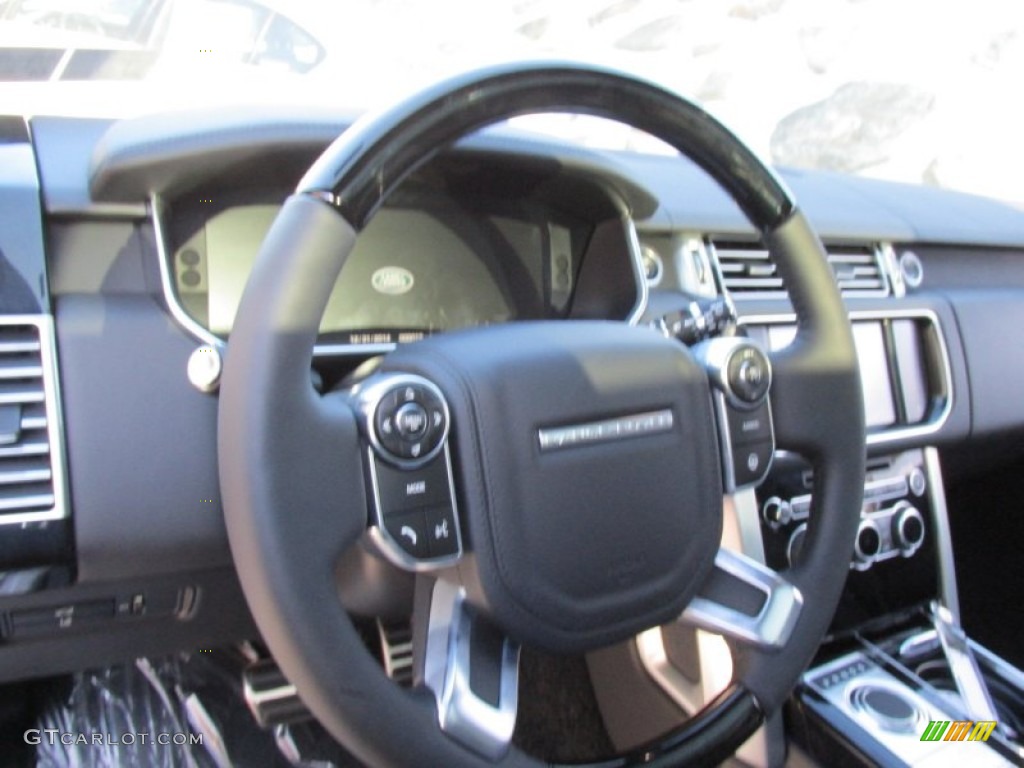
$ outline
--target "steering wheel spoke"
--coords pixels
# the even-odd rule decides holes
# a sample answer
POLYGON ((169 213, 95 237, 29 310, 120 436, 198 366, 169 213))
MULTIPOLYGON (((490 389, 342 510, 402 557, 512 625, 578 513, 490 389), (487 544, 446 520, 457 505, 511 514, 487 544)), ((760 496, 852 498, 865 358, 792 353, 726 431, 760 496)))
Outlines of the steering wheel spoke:
POLYGON ((803 602, 801 591, 775 571, 735 551, 723 548, 717 552, 713 570, 680 618, 682 622, 726 636, 743 644, 776 651, 785 645, 799 617, 803 602))
POLYGON ((440 728, 452 738, 486 758, 497 760, 508 751, 515 725, 518 707, 519 645, 505 636, 482 616, 467 605, 463 588, 444 580, 433 583, 424 649, 423 680, 436 699, 440 728))

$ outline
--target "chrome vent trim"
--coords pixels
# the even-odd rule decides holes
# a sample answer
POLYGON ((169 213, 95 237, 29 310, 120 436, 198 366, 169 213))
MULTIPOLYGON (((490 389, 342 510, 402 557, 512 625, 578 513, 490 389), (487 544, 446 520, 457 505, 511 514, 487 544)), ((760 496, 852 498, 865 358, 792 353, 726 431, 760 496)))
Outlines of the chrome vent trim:
POLYGON ((66 485, 63 458, 63 441, 57 394, 56 360, 52 317, 43 315, 0 316, 0 525, 33 523, 61 519, 67 516, 66 485))
MULTIPOLYGON (((760 242, 711 237, 708 247, 717 265, 724 292, 740 299, 785 299, 787 295, 784 283, 767 249, 760 242)), ((840 291, 844 297, 886 297, 892 294, 891 283, 883 246, 874 244, 826 244, 826 252, 840 291)))

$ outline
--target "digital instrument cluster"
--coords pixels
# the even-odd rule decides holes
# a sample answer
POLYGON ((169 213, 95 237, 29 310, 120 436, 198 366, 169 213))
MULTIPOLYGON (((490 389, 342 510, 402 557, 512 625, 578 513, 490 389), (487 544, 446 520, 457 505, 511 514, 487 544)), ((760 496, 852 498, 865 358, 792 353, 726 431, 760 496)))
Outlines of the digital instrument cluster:
MULTIPOLYGON (((321 323, 321 335, 351 345, 413 342, 432 333, 467 327, 564 316, 569 305, 588 228, 556 221, 539 210, 524 210, 513 205, 502 211, 470 210, 454 200, 436 196, 414 206, 395 206, 382 209, 363 231, 338 278, 321 323)), ((172 263, 175 290, 184 309, 201 325, 220 337, 228 336, 247 279, 259 249, 277 213, 278 205, 259 203, 227 206, 199 222, 173 250, 172 263)))

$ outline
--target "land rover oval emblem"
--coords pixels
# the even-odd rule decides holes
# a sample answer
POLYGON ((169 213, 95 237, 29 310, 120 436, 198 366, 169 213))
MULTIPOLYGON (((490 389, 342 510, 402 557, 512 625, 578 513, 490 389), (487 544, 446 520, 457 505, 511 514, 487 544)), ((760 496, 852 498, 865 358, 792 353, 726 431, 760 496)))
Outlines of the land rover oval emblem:
POLYGON ((411 290, 414 284, 414 276, 410 271, 401 267, 391 266, 384 266, 374 272, 371 278, 372 287, 380 293, 390 295, 401 295, 411 290))

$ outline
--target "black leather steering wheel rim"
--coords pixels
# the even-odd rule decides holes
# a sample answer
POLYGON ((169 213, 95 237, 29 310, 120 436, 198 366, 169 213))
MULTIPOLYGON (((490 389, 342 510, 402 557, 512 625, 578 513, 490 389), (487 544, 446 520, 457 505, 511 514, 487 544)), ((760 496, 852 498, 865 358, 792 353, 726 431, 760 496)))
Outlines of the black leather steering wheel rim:
POLYGON ((815 465, 816 485, 803 562, 786 576, 813 599, 805 607, 784 653, 738 652, 734 685, 682 730, 643 751, 644 759, 660 755, 665 764, 717 762, 732 752, 784 698, 823 636, 842 588, 859 514, 864 472, 864 419, 856 357, 848 321, 818 238, 782 183, 742 143, 700 108, 661 88, 615 72, 570 64, 518 64, 472 73, 445 83, 347 131, 320 157, 283 208, 261 250, 234 322, 221 390, 219 449, 221 484, 231 548, 250 607, 270 649, 307 704, 330 731, 361 758, 373 764, 536 765, 514 748, 496 763, 483 760, 439 732, 432 698, 399 690, 374 666, 337 598, 331 563, 365 530, 365 500, 358 456, 358 429, 352 413, 340 399, 318 397, 308 384, 308 371, 321 313, 354 239, 389 193, 437 150, 483 126, 517 115, 542 111, 580 111, 619 120, 658 136, 691 157, 728 191, 769 245, 792 296, 798 323, 797 339, 786 352, 776 355, 773 401, 778 446, 803 453, 815 465))

